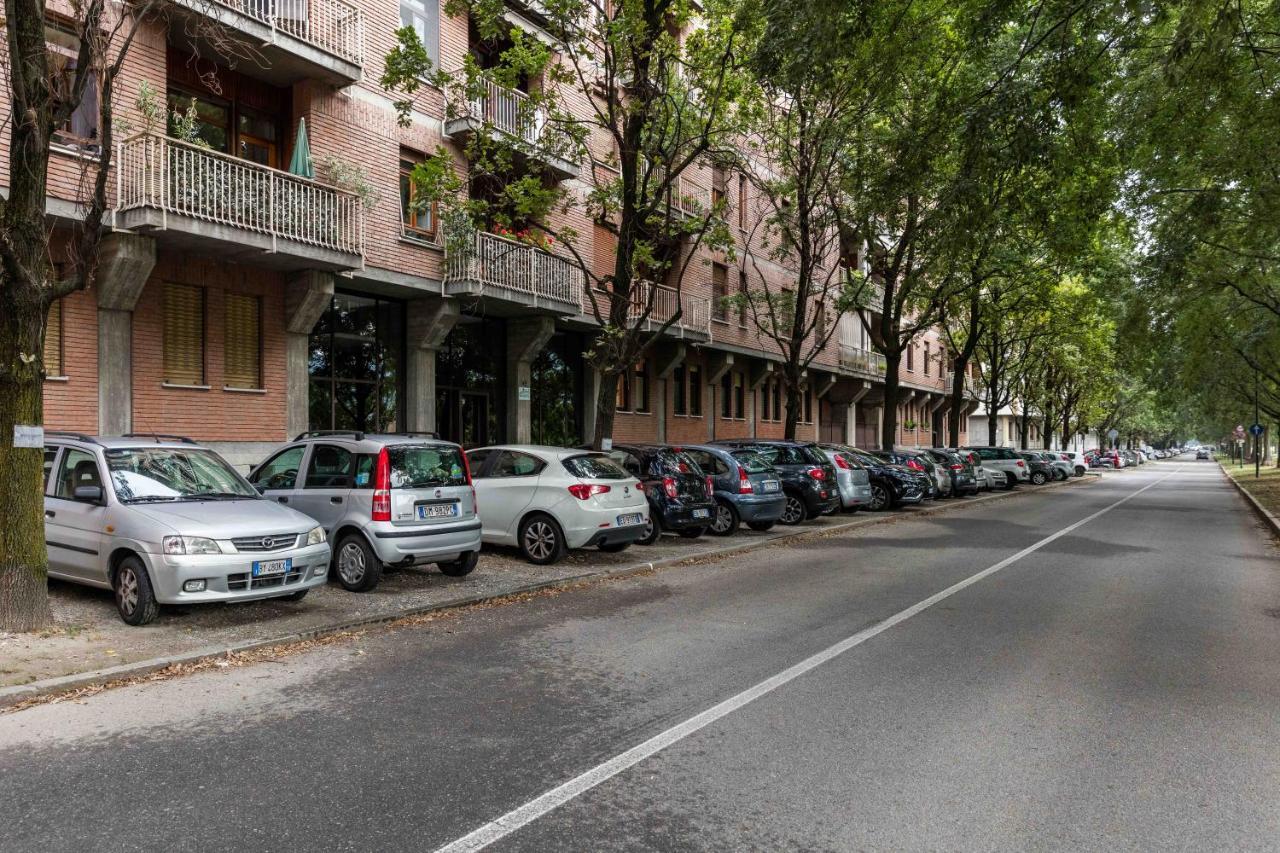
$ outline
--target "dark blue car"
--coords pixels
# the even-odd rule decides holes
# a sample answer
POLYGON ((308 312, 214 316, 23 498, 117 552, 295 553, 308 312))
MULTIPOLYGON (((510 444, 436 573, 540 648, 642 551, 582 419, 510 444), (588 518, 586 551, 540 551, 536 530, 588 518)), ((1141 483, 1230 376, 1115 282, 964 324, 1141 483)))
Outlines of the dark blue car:
POLYGON ((716 511, 708 532, 722 536, 732 535, 743 522, 753 530, 766 531, 775 525, 785 509, 786 499, 778 472, 755 452, 711 445, 685 445, 682 449, 695 460, 702 471, 713 477, 716 511))

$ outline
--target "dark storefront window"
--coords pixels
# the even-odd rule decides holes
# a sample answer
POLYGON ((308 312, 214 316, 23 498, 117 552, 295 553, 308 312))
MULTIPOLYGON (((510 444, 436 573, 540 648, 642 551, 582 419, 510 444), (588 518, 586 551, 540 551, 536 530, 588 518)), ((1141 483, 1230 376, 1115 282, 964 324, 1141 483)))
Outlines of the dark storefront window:
POLYGON ((581 441, 581 412, 583 364, 581 338, 572 334, 555 334, 531 366, 531 399, 532 441, 536 444, 559 446, 575 446, 581 441))
POLYGON ((450 333, 437 353, 437 430, 440 437, 470 447, 502 442, 504 438, 503 417, 505 370, 505 324, 499 320, 473 321, 465 317, 450 333))
POLYGON ((403 305, 399 302, 358 295, 338 293, 312 333, 310 340, 310 428, 315 429, 343 429, 390 432, 402 429, 401 409, 404 347, 403 305))

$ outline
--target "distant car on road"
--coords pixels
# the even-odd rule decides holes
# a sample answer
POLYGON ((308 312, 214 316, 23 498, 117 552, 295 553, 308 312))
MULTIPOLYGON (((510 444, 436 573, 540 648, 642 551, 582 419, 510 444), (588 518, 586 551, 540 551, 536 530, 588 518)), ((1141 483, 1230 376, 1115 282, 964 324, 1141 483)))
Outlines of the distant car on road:
POLYGON ((1206 460, 1210 459, 1210 455, 1209 451, 1205 448, 1199 448, 1196 453, 1196 460, 1206 460))

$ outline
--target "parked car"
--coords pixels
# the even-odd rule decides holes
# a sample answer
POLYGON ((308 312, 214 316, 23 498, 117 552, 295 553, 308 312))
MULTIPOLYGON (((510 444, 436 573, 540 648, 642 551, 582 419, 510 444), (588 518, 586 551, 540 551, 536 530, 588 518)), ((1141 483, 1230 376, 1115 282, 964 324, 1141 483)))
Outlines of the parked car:
POLYGON ((998 478, 1001 473, 1004 477, 1004 486, 1005 490, 1012 489, 1020 482, 1028 482, 1030 478, 1030 473, 1025 460, 1020 457, 1017 452, 1009 448, 989 446, 972 446, 965 448, 977 453, 982 460, 985 468, 995 470, 998 478))
POLYGON ((998 486, 1002 486, 1006 483, 1002 473, 998 474, 994 469, 989 469, 984 466, 981 457, 974 451, 964 448, 947 448, 948 452, 954 453, 966 460, 972 465, 975 479, 980 490, 991 491, 998 486))
POLYGON ((645 535, 649 504, 637 479, 602 453, 533 445, 508 445, 479 448, 465 452, 478 501, 484 543, 517 546, 528 561, 541 566, 557 562, 568 550, 592 547, 608 552, 620 552, 645 535))
POLYGON ((926 486, 922 475, 903 466, 890 463, 858 448, 845 448, 862 463, 868 472, 872 494, 871 502, 868 508, 873 511, 881 511, 904 505, 918 504, 924 500, 926 486))
POLYGON ((44 497, 45 529, 50 577, 113 591, 120 619, 134 627, 154 621, 163 606, 280 598, 298 602, 314 587, 325 583, 331 552, 324 529, 303 514, 267 501, 217 453, 181 437, 135 436, 104 438, 49 430, 44 451, 45 479, 44 497))
POLYGON ((695 461, 679 447, 653 444, 625 444, 615 446, 606 454, 640 482, 648 502, 649 510, 643 535, 637 541, 642 544, 651 545, 657 542, 663 531, 673 531, 686 538, 700 538, 712 522, 716 509, 712 478, 701 470, 695 461))
POLYGON ((975 495, 979 493, 980 488, 972 461, 965 455, 942 449, 935 448, 925 450, 940 468, 948 473, 951 481, 951 492, 952 496, 975 495))
POLYGON ((1029 481, 1035 485, 1043 485, 1055 478, 1054 469, 1038 452, 1030 451, 1019 451, 1019 456, 1024 460, 1029 471, 1029 481))
POLYGON ((1088 463, 1085 457, 1085 454, 1079 451, 1065 451, 1059 451, 1065 461, 1070 463, 1074 476, 1079 477, 1084 476, 1088 468, 1088 463))
POLYGON ((302 433, 251 471, 249 479, 263 494, 316 520, 334 543, 334 575, 348 591, 364 592, 376 588, 385 569, 435 563, 446 576, 466 576, 477 566, 481 544, 481 528, 470 471, 460 446, 422 434, 368 434, 357 431, 315 431, 302 433))
POLYGON ((841 505, 836 483, 835 468, 821 449, 815 443, 798 441, 757 439, 718 439, 711 444, 752 451, 758 454, 779 473, 787 503, 779 520, 785 525, 793 525, 836 511, 841 505))
POLYGON ((1198 460, 1206 460, 1210 459, 1210 454, 1208 449, 1202 447, 1197 450, 1195 458, 1198 460))
POLYGON ((836 444, 820 444, 819 446, 835 466, 836 480, 842 508, 846 511, 854 512, 860 509, 869 507, 872 500, 872 490, 870 480, 870 475, 865 466, 847 447, 836 444))
POLYGON ((1053 469, 1053 480, 1067 480, 1075 473, 1071 462, 1058 451, 1040 450, 1035 453, 1053 469))
POLYGON ((923 478, 926 491, 926 499, 933 499, 945 497, 947 493, 943 488, 944 482, 949 491, 950 483, 949 476, 939 471, 932 458, 918 450, 878 450, 871 453, 884 460, 904 467, 923 478))
POLYGON ((716 508, 709 529, 713 535, 724 536, 733 534, 743 522, 753 530, 766 531, 773 527, 787 506, 780 476, 760 455, 748 450, 738 450, 712 445, 686 445, 683 449, 713 481, 716 508))

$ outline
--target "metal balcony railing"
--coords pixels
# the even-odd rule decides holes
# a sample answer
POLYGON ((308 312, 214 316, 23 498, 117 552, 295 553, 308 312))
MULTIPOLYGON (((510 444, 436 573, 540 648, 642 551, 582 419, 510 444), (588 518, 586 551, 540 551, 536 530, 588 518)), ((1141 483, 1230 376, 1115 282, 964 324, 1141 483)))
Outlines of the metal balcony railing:
POLYGON ((681 173, 672 183, 671 196, 671 205, 681 213, 691 216, 703 216, 711 210, 712 202, 711 188, 681 173))
POLYGON ((534 301, 545 299, 573 305, 579 304, 585 279, 583 272, 575 263, 538 247, 487 232, 478 231, 463 249, 446 249, 445 283, 466 282, 535 297, 534 301))
POLYGON ((359 197, 353 193, 159 134, 139 134, 117 145, 117 210, 122 212, 142 208, 158 209, 164 213, 269 235, 274 239, 287 240, 345 253, 363 254, 364 211, 359 197))
MULTIPOLYGON (((972 376, 966 375, 964 379, 964 389, 965 393, 971 396, 975 396, 975 388, 972 376)), ((954 373, 948 372, 945 377, 944 384, 945 392, 949 395, 952 391, 954 387, 954 373)))
POLYGON ((883 353, 843 344, 840 346, 839 363, 842 368, 880 375, 884 375, 886 370, 886 363, 883 353))
POLYGON ((554 130, 549 123, 546 112, 533 104, 528 93, 502 86, 484 73, 470 83, 466 83, 466 71, 459 70, 452 73, 454 80, 459 81, 459 91, 465 90, 465 95, 446 90, 448 120, 471 119, 517 139, 529 146, 560 158, 570 159, 569 137, 554 130))
MULTIPOLYGON (((679 318, 668 327, 668 333, 674 336, 683 337, 685 332, 698 333, 710 337, 711 300, 680 292, 673 288, 646 281, 635 281, 632 285, 628 319, 631 324, 639 323, 648 305, 651 292, 653 302, 647 318, 648 328, 657 329, 676 316, 678 306, 682 308, 679 318)), ((608 292, 597 290, 594 295, 601 312, 607 314, 608 292)), ((592 294, 584 292, 584 314, 595 316, 591 304, 592 294)))
POLYGON ((220 4, 266 24, 274 30, 288 34, 315 47, 358 65, 363 65, 363 15, 359 8, 341 0, 214 0, 220 4))

